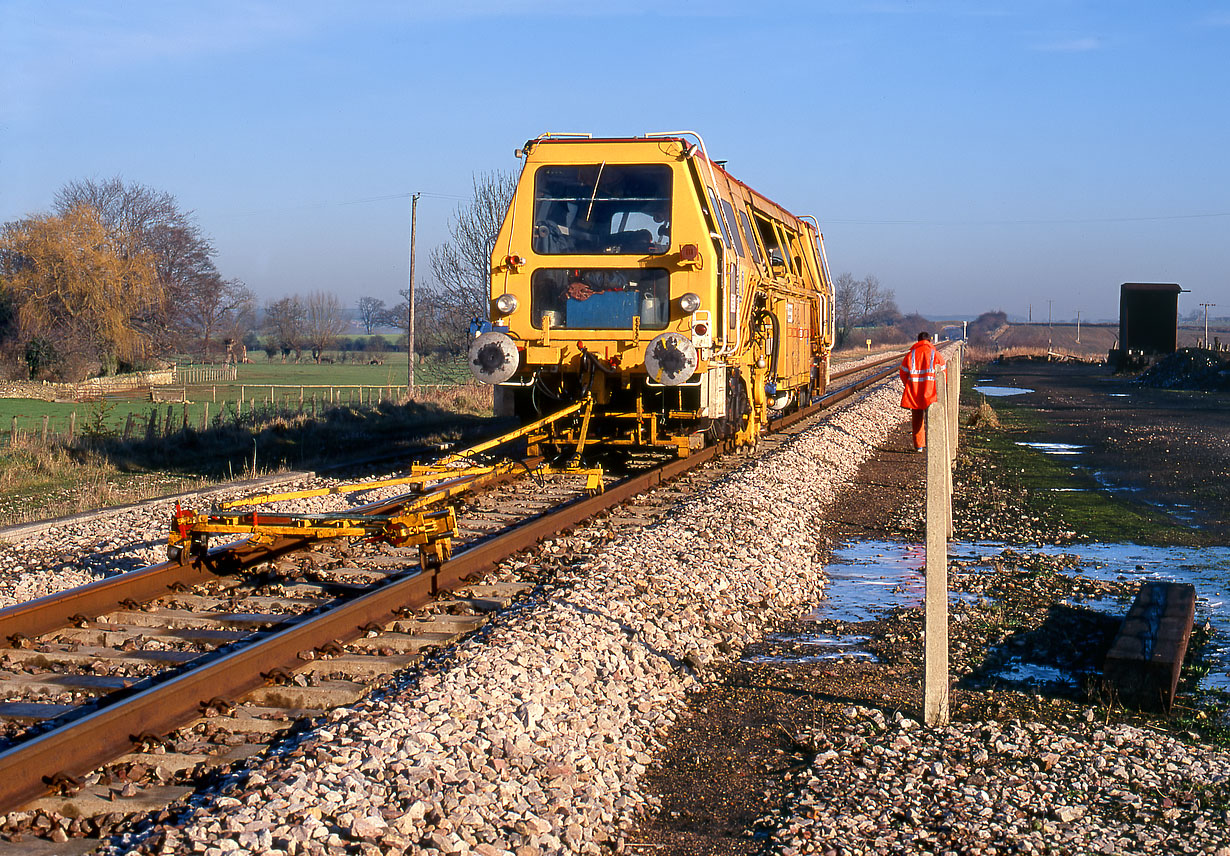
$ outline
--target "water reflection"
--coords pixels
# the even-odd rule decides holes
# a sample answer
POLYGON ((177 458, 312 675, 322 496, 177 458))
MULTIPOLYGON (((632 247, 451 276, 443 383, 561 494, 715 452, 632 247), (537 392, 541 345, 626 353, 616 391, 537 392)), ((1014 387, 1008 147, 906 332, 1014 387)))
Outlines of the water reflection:
MULTIPOLYGON (((1213 667, 1201 681, 1202 688, 1230 691, 1230 547, 1156 547, 1120 543, 1033 547, 1028 551, 1048 555, 1078 555, 1082 564, 1068 572, 1103 581, 1143 581, 1156 579, 1194 584, 1197 594, 1197 622, 1210 624, 1213 636, 1205 653, 1213 667)), ((877 619, 893 609, 921 607, 925 593, 925 548, 921 545, 901 542, 863 541, 837 549, 827 570, 826 596, 807 617, 808 621, 853 624, 877 619)), ((771 635, 745 657, 745 661, 789 665, 839 658, 873 660, 872 654, 861 647, 869 640, 863 635, 808 631, 771 635)), ((1042 667, 1013 660, 998 677, 1009 682, 1071 684, 1072 676, 1054 675, 1042 667)), ((972 562, 997 556, 1008 547, 1001 543, 953 542, 949 549, 949 558, 972 562)), ((1122 618, 1130 606, 1130 598, 1104 597, 1064 599, 1063 603, 1122 618)), ((977 601, 977 595, 949 591, 949 603, 977 601)), ((978 573, 973 566, 964 573, 978 573)))
POLYGON ((1004 397, 1025 394, 1034 392, 1034 389, 1016 387, 1012 387, 989 385, 974 385, 973 390, 990 397, 1004 397))

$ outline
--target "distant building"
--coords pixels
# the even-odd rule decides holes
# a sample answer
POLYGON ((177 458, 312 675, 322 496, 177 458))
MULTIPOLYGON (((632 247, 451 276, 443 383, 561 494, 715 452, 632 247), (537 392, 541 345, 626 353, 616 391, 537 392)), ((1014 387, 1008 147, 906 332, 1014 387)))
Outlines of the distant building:
POLYGON ((1178 284, 1156 283, 1123 283, 1121 287, 1118 349, 1111 350, 1110 359, 1112 363, 1129 365, 1148 363, 1158 356, 1174 353, 1178 346, 1178 296, 1183 290, 1178 284))

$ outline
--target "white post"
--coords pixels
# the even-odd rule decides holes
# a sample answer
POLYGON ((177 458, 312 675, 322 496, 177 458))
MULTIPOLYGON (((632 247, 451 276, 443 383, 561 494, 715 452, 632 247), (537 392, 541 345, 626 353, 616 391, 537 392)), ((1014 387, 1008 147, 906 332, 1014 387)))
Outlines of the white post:
POLYGON ((928 408, 926 414, 927 464, 926 563, 924 642, 924 722, 929 726, 942 726, 949 722, 947 539, 949 524, 949 510, 948 481, 950 469, 946 383, 936 383, 938 401, 928 408))

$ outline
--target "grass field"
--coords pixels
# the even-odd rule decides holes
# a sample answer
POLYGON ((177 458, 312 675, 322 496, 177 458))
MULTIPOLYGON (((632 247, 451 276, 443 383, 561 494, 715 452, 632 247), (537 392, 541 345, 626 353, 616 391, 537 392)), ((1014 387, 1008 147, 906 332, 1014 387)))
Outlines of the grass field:
MULTIPOLYGON (((404 354, 387 354, 383 365, 291 363, 269 361, 259 352, 252 363, 237 366, 236 381, 175 386, 161 391, 171 397, 185 396, 187 409, 182 402, 155 402, 133 393, 119 394, 93 402, 50 402, 34 399, 0 399, 0 446, 10 442, 15 424, 20 437, 40 441, 45 427, 49 436, 66 436, 72 426, 74 434, 120 434, 127 430, 143 436, 152 417, 160 428, 166 425, 168 407, 173 411, 170 419, 178 426, 185 422, 199 429, 234 416, 241 402, 246 413, 253 405, 268 408, 276 404, 281 412, 309 414, 330 404, 371 403, 387 399, 401 400, 405 393, 406 369, 404 354)), ((430 396, 432 387, 470 383, 471 377, 465 361, 432 360, 416 364, 416 397, 430 396)))

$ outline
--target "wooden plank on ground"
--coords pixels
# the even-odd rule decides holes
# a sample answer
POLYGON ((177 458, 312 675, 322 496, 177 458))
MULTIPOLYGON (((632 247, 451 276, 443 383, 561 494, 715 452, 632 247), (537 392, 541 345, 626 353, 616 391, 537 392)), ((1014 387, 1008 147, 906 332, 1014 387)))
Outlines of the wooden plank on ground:
POLYGON ((1103 675, 1107 687, 1115 692, 1122 703, 1138 708, 1169 710, 1173 702, 1194 619, 1195 607, 1195 588, 1192 584, 1158 581, 1143 582, 1139 593, 1106 657, 1103 675))

